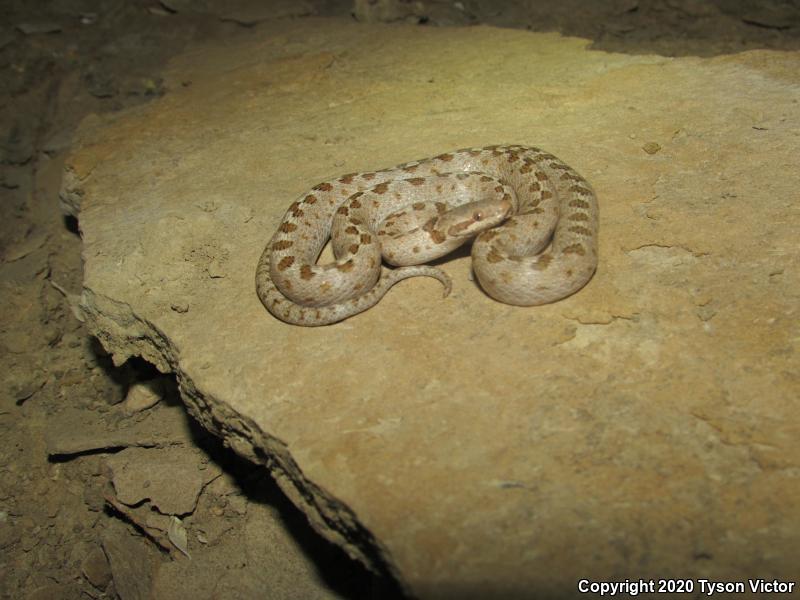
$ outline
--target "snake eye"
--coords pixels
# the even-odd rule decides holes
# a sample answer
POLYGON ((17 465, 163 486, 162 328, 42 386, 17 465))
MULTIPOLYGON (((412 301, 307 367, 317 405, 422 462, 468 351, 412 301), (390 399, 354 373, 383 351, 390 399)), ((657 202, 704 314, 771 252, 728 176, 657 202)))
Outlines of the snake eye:
POLYGON ((483 219, 483 215, 482 212, 478 211, 477 211, 473 213, 473 220, 476 221, 480 221, 483 219))

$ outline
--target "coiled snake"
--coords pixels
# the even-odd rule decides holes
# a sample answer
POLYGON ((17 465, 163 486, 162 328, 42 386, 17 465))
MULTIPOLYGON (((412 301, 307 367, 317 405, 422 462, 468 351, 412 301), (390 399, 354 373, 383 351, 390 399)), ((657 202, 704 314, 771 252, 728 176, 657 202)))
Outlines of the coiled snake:
POLYGON ((510 145, 464 149, 374 172, 352 173, 317 185, 292 203, 259 261, 256 273, 257 294, 266 308, 277 318, 296 325, 315 326, 338 322, 374 306, 397 281, 416 276, 436 277, 450 293, 450 278, 439 268, 423 264, 444 255, 475 236, 472 248, 473 269, 482 288, 490 296, 503 303, 525 306, 554 302, 579 290, 591 279, 597 265, 598 204, 594 193, 584 178, 553 155, 533 147, 510 145), (336 261, 318 266, 318 256, 330 238, 336 261), (398 268, 382 266, 383 259, 398 268))

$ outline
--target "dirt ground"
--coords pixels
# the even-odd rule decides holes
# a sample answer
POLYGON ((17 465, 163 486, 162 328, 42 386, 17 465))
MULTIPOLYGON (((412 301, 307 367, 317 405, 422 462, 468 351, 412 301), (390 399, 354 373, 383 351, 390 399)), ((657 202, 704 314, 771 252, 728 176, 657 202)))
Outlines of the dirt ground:
POLYGON ((15 0, 0 4, 1 120, 0 217, 0 351, 3 363, 0 396, 0 591, 1 598, 315 598, 390 598, 402 595, 389 576, 371 573, 317 535, 261 468, 243 461, 192 422, 183 410, 171 380, 140 361, 116 367, 84 329, 75 306, 82 285, 80 223, 63 213, 58 202, 63 163, 73 130, 86 114, 120 110, 167 94, 158 71, 174 55, 194 41, 259 35, 259 22, 269 18, 299 19, 312 14, 364 20, 391 18, 427 27, 484 24, 563 33, 592 39, 596 50, 676 56, 711 56, 757 48, 796 50, 800 44, 800 3, 784 1, 619 0, 603 3, 573 0, 552 3, 483 1, 404 3, 385 13, 386 3, 324 1, 258 3, 236 3, 177 0, 58 0, 46 3, 15 0))

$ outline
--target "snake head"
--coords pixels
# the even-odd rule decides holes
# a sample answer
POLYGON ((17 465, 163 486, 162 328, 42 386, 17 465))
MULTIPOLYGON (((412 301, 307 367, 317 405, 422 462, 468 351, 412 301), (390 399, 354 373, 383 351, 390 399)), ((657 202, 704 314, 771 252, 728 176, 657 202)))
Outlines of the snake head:
POLYGON ((455 208, 444 213, 439 219, 437 228, 446 232, 448 236, 459 238, 468 238, 499 225, 505 221, 514 211, 514 206, 510 199, 503 197, 476 201, 455 208))

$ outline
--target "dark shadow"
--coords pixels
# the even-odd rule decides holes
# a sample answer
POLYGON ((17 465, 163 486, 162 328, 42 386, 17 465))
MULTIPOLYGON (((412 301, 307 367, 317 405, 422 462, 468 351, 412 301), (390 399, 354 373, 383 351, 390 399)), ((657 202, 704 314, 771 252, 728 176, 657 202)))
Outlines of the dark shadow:
POLYGON ((77 218, 71 215, 63 215, 63 224, 65 229, 71 233, 80 236, 80 230, 78 220, 77 218))
MULTIPOLYGON (((269 506, 277 510, 282 524, 315 567, 321 581, 340 596, 354 600, 402 600, 406 598, 397 582, 389 575, 386 567, 379 567, 383 574, 373 573, 359 562, 350 558, 341 548, 322 537, 312 528, 305 514, 289 500, 265 468, 240 457, 193 419, 189 419, 192 433, 195 442, 219 468, 233 477, 248 501, 269 506)), ((381 565, 382 561, 378 555, 371 557, 373 564, 381 565)), ((359 544, 362 551, 369 551, 369 545, 359 544)), ((180 402, 176 389, 172 402, 180 402)), ((265 463, 270 457, 264 456, 265 463)))
POLYGON ((426 26, 456 26, 485 25, 538 32, 552 32, 592 40, 590 49, 629 54, 655 54, 665 56, 698 56, 707 57, 757 49, 794 50, 800 48, 800 2, 780 0, 715 0, 695 2, 686 0, 613 0, 606 2, 591 2, 584 0, 563 0, 559 2, 527 2, 523 0, 495 0, 490 2, 439 3, 435 2, 398 4, 408 8, 398 20, 426 26))
MULTIPOLYGON (((288 499, 264 466, 253 463, 240 457, 190 416, 187 411, 186 424, 195 446, 207 454, 208 459, 233 478, 249 502, 270 506, 277 511, 282 525, 315 568, 320 581, 341 597, 354 600, 401 600, 405 597, 399 585, 389 574, 378 555, 370 556, 372 564, 379 565, 380 574, 373 573, 359 562, 350 558, 341 548, 322 537, 312 528, 305 514, 288 499)), ((98 364, 107 376, 124 389, 135 383, 163 376, 153 365, 138 357, 132 357, 119 367, 115 367, 99 342, 93 337, 92 348, 98 364)), ((67 463, 80 456, 113 454, 125 448, 106 447, 90 451, 51 456, 49 460, 54 463, 67 463)), ((171 406, 183 405, 175 378, 169 378, 161 404, 171 406)), ((364 539, 350 539, 365 552, 369 552, 370 546, 364 534, 364 539)), ((269 457, 263 456, 264 462, 269 462, 269 457)), ((115 510, 106 508, 111 515, 115 510)))

